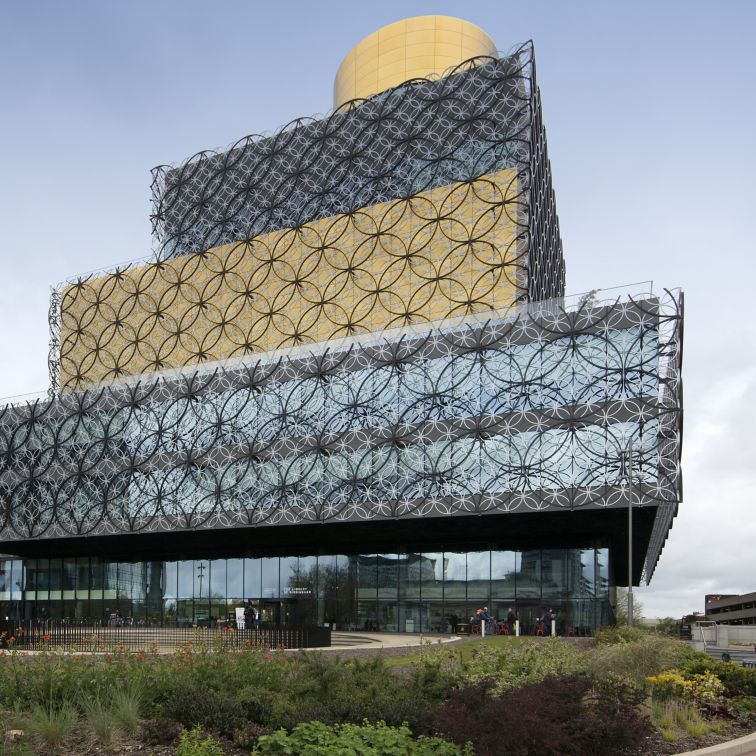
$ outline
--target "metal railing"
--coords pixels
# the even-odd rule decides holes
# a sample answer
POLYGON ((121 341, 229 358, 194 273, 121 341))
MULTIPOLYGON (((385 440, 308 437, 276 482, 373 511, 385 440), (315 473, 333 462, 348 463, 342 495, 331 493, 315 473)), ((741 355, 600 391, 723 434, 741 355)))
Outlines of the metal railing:
POLYGON ((329 627, 311 626, 279 626, 263 625, 259 627, 241 630, 231 626, 204 627, 200 626, 110 626, 52 621, 42 622, 25 620, 20 622, 0 621, 0 650, 39 651, 53 648, 84 652, 96 652, 165 650, 188 645, 212 648, 219 646, 232 649, 243 649, 251 646, 288 649, 327 647, 331 645, 331 631, 329 627))

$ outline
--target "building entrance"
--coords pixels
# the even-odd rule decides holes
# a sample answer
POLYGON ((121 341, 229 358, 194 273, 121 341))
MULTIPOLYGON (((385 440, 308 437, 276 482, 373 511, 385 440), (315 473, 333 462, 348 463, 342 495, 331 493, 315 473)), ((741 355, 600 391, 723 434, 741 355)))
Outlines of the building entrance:
POLYGON ((260 621, 261 626, 297 626, 301 624, 301 618, 297 599, 283 598, 279 599, 259 598, 250 600, 251 605, 259 611, 260 621))

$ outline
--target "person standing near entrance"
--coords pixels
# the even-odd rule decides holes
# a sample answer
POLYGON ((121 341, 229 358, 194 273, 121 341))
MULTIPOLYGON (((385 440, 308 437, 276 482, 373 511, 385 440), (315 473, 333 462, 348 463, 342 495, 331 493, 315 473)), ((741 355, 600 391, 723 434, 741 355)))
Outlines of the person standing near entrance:
POLYGON ((244 615, 245 629, 250 630, 253 628, 254 622, 254 610, 251 603, 249 599, 244 609, 244 615))
POLYGON ((544 635, 549 636, 552 634, 552 621, 554 618, 551 609, 547 609, 542 618, 544 629, 544 635))
POLYGON ((458 617, 456 613, 452 613, 449 617, 449 622, 452 634, 456 634, 458 627, 458 617))
POLYGON ((516 623, 518 618, 516 613, 512 607, 509 607, 507 615, 507 621, 509 632, 512 636, 516 634, 516 623))

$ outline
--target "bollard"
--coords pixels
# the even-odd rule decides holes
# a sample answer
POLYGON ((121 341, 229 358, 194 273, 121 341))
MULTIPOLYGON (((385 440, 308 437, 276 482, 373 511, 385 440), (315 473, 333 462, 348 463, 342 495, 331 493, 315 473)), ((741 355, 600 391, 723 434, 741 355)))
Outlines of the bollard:
POLYGON ((556 625, 555 620, 552 619, 551 624, 551 636, 554 637, 556 636, 556 625))
POLYGON ((516 637, 520 637, 520 622, 518 618, 515 622, 515 633, 516 637))

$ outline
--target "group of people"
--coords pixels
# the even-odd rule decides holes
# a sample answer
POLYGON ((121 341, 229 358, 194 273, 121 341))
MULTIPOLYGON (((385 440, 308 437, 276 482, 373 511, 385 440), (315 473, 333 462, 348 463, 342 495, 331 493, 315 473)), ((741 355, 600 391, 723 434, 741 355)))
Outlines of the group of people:
MULTIPOLYGON (((469 623, 474 634, 480 633, 485 624, 486 634, 515 635, 517 631, 517 625, 519 618, 512 606, 508 608, 506 620, 495 619, 489 612, 488 607, 483 607, 476 610, 474 614, 470 616, 469 623)), ((552 608, 548 608, 536 621, 534 632, 535 636, 549 636, 552 632, 552 623, 557 618, 552 608)), ((459 625, 459 617, 455 614, 451 614, 448 619, 451 633, 456 635, 459 625)))

